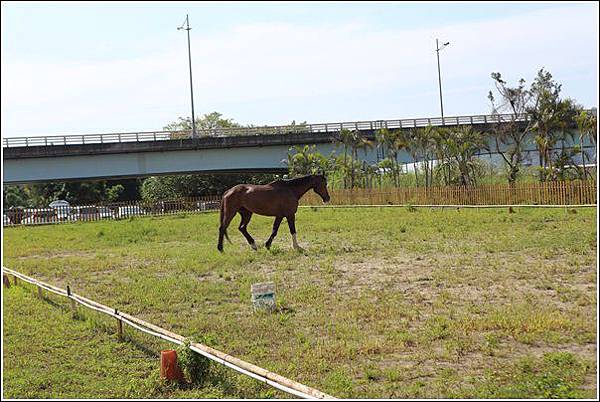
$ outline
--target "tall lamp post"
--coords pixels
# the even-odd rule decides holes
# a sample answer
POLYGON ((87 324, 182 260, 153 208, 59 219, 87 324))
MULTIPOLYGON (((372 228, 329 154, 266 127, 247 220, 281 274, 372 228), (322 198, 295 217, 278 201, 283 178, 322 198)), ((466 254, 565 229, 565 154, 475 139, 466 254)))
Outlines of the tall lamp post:
POLYGON ((444 43, 440 48, 439 46, 438 39, 436 39, 436 51, 437 55, 438 75, 439 88, 440 102, 441 111, 442 123, 443 121, 444 116, 443 109, 442 92, 441 79, 440 65, 439 56, 439 52, 447 46, 451 42, 448 42, 444 43))
POLYGON ((195 123, 194 104, 193 90, 192 77, 191 56, 190 41, 190 35, 189 31, 192 29, 189 26, 189 17, 186 13, 186 18, 184 22, 181 26, 176 29, 181 30, 187 30, 188 48, 189 65, 190 87, 191 99, 192 121, 192 138, 196 138, 196 127, 195 123))

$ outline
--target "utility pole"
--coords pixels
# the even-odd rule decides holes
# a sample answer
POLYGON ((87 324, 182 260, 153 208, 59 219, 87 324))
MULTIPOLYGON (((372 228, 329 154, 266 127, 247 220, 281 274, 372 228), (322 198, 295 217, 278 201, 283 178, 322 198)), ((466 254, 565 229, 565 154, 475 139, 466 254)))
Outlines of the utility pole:
POLYGON ((449 42, 444 43, 440 49, 438 42, 438 39, 436 39, 436 49, 437 57, 438 75, 439 89, 440 103, 442 122, 444 117, 443 108, 442 92, 441 77, 440 67, 439 54, 440 50, 444 49, 448 44, 449 46, 449 42))
POLYGON ((189 65, 190 87, 191 99, 192 121, 192 138, 196 138, 196 127, 195 123, 194 104, 193 90, 192 77, 191 56, 190 39, 190 35, 189 31, 192 29, 189 26, 189 17, 186 13, 186 18, 184 23, 176 29, 181 30, 187 30, 188 50, 189 65), (186 26, 184 29, 184 25, 186 26))

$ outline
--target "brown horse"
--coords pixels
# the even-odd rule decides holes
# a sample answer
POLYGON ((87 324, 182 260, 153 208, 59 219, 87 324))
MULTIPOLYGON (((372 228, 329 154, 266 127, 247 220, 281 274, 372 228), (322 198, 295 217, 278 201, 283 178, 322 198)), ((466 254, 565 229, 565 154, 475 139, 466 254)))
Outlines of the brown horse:
POLYGON ((268 216, 274 216, 275 218, 271 235, 264 246, 269 249, 274 238, 284 217, 286 218, 292 237, 294 249, 300 249, 296 240, 295 216, 300 198, 311 189, 321 196, 323 202, 328 202, 330 198, 327 189, 327 183, 324 175, 310 175, 290 180, 277 180, 265 185, 239 184, 233 187, 225 192, 221 203, 219 237, 217 249, 223 252, 223 237, 229 239, 226 231, 236 213, 241 214, 241 222, 238 228, 253 249, 257 249, 256 243, 247 230, 248 225, 253 213, 268 216))

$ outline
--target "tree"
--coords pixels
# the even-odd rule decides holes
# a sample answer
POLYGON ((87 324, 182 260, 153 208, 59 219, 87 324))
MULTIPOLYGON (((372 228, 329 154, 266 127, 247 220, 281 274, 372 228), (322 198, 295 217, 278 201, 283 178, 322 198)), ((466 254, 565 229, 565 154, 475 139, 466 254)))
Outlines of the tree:
POLYGON ((528 142, 527 139, 531 129, 530 125, 517 121, 517 117, 526 113, 532 95, 525 87, 525 80, 521 78, 516 87, 510 87, 502 78, 501 73, 492 73, 491 77, 494 81, 497 92, 499 96, 498 103, 491 90, 489 91, 488 98, 490 100, 493 110, 497 112, 507 111, 513 115, 515 118, 508 122, 499 123, 492 128, 492 145, 486 143, 486 149, 493 151, 501 155, 507 167, 507 175, 508 183, 512 185, 517 181, 522 167, 523 158, 523 154, 528 142))
MULTIPOLYGON (((570 99, 560 99, 561 85, 555 82, 551 74, 542 68, 534 80, 529 91, 532 97, 531 104, 526 108, 531 117, 532 129, 536 134, 534 139, 539 152, 540 166, 540 181, 545 181, 550 178, 557 177, 551 170, 562 167, 553 162, 553 150, 559 140, 565 140, 566 128, 574 124, 577 108, 575 102, 570 99)), ((565 152, 561 152, 560 159, 562 160, 565 152)))
POLYGON ((406 134, 400 130, 391 131, 386 128, 382 128, 376 132, 376 138, 379 144, 385 147, 391 155, 388 158, 392 164, 391 169, 395 186, 398 186, 399 182, 399 170, 398 155, 401 150, 407 149, 408 145, 406 134))
POLYGON ((30 206, 29 198, 23 186, 17 185, 5 185, 3 189, 3 204, 5 210, 12 207, 25 207, 30 206))
POLYGON ((188 197, 195 197, 222 194, 228 189, 238 184, 244 183, 265 184, 278 178, 273 174, 213 174, 205 175, 185 175, 163 176, 153 176, 144 180, 140 190, 141 194, 142 200, 150 202, 162 201, 188 197))
MULTIPOLYGON (((597 130, 597 118, 594 114, 581 109, 575 118, 579 133, 579 137, 581 157, 583 168, 583 177, 587 179, 588 175, 586 167, 586 159, 591 160, 590 156, 585 151, 585 139, 589 140, 592 145, 596 148, 597 130)), ((594 148, 594 155, 598 154, 594 148)))
MULTIPOLYGON (((236 123, 231 119, 223 118, 221 113, 215 112, 204 114, 204 115, 196 119, 196 129, 199 136, 215 135, 219 134, 219 130, 222 129, 242 127, 242 125, 236 123)), ((170 123, 162 128, 166 131, 171 131, 171 139, 180 138, 188 138, 190 134, 187 131, 191 132, 192 128, 192 123, 190 117, 183 118, 179 117, 177 121, 170 123)))
POLYGON ((62 182, 40 183, 32 184, 24 186, 24 191, 28 198, 27 205, 34 207, 47 207, 52 201, 59 200, 65 200, 74 205, 79 205, 94 204, 109 201, 115 201, 120 200, 120 196, 124 192, 125 188, 123 184, 105 181, 85 181, 81 182, 62 182))
POLYGON ((353 135, 351 131, 347 129, 341 129, 338 134, 335 138, 337 142, 337 145, 343 145, 344 148, 342 169, 343 175, 344 188, 347 188, 346 181, 346 173, 349 169, 347 159, 348 161, 348 149, 352 141, 352 137, 353 135))
POLYGON ((435 130, 431 125, 424 127, 415 129, 410 132, 410 141, 409 143, 413 150, 412 153, 414 155, 415 165, 415 171, 416 185, 418 185, 417 166, 417 160, 422 164, 425 177, 424 184, 427 187, 432 185, 432 167, 435 156, 435 145, 434 136, 435 130))
POLYGON ((437 150, 436 154, 440 160, 438 169, 442 172, 444 180, 447 184, 456 184, 466 186, 473 186, 477 184, 479 167, 478 162, 475 158, 476 155, 484 145, 485 139, 484 134, 473 129, 472 126, 459 126, 459 127, 448 129, 436 130, 435 141, 437 150), (455 171, 456 175, 452 175, 455 171))
MULTIPOLYGON (((352 130, 349 140, 349 145, 351 149, 352 156, 351 175, 351 188, 355 188, 356 169, 356 164, 358 160, 358 150, 362 149, 366 155, 367 150, 373 148, 372 142, 362 136, 359 130, 352 130)), ((358 168, 360 169, 360 163, 359 164, 358 168)))
POLYGON ((287 156, 287 163, 290 176, 304 175, 311 174, 315 174, 321 171, 327 171, 329 166, 329 162, 328 158, 324 156, 316 150, 316 145, 306 145, 304 146, 295 146, 289 149, 287 156))

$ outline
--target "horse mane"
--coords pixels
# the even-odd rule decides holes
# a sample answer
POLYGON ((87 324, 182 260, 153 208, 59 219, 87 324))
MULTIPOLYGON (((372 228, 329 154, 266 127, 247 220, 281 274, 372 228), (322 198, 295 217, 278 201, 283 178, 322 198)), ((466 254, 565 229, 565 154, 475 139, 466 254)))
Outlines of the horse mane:
POLYGON ((303 185, 307 183, 308 181, 312 180, 313 175, 305 175, 307 176, 302 176, 297 178, 289 179, 278 179, 268 184, 272 185, 283 185, 290 186, 303 185))

